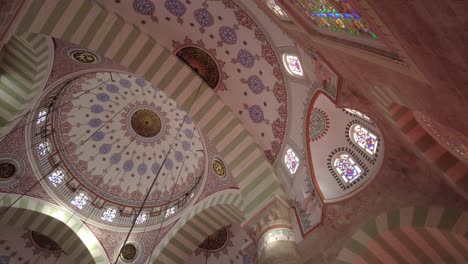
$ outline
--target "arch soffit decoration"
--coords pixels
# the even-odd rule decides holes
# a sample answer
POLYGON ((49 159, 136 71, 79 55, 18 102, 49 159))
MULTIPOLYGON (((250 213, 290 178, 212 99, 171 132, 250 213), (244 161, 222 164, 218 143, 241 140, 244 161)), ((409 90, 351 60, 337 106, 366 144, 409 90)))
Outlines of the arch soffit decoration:
POLYGON ((206 237, 222 227, 231 224, 240 223, 245 219, 241 210, 243 201, 239 190, 226 190, 214 194, 209 198, 200 203, 195 205, 191 211, 183 215, 176 224, 163 239, 153 251, 150 263, 184 263, 185 260, 206 237))
MULTIPOLYGON (((413 206, 394 210, 383 213, 371 219, 354 232, 354 234, 345 242, 343 247, 337 256, 336 263, 354 263, 359 260, 370 262, 380 259, 379 257, 392 259, 399 256, 397 256, 386 253, 388 248, 381 247, 379 242, 382 236, 390 232, 408 228, 424 228, 457 235, 466 239, 468 232, 468 227, 466 224, 468 220, 468 212, 463 210, 438 207, 421 207, 413 206)), ((403 254, 394 247, 395 255, 403 254)), ((454 241, 448 241, 449 244, 454 241)))
POLYGON ((0 218, 0 221, 15 226, 22 227, 39 232, 52 238, 74 259, 79 263, 109 263, 108 257, 99 241, 83 222, 68 211, 61 208, 46 201, 26 196, 21 197, 15 194, 10 194, 0 200, 0 209, 3 213, 4 208, 11 206, 0 218))
POLYGON ((93 2, 83 1, 53 1, 30 1, 26 2, 13 24, 16 32, 31 32, 45 34, 68 41, 87 49, 93 50, 119 63, 138 75, 142 76, 174 99, 184 110, 188 111, 193 102, 190 112, 202 131, 215 146, 224 158, 238 185, 243 199, 241 210, 248 217, 265 204, 275 195, 285 196, 277 180, 273 169, 261 150, 239 121, 215 93, 191 69, 153 39, 143 33, 135 26, 124 23, 123 28, 136 30, 138 36, 130 38, 121 30, 116 36, 100 23, 93 23, 95 19, 83 12, 93 9, 101 18, 121 22, 123 18, 107 11, 93 2), (144 50, 135 43, 136 39, 146 39, 144 50), (69 10, 79 10, 72 16, 64 14, 69 10), (182 78, 172 78, 177 74, 182 78), (137 54, 133 58, 129 54, 137 54), (89 32, 91 25, 93 30, 89 32))

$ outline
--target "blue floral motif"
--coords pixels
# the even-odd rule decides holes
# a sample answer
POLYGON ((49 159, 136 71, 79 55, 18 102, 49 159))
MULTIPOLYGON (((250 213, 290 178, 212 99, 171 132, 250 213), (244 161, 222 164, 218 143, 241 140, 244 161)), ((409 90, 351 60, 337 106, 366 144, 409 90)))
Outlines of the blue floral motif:
POLYGON ((155 10, 155 6, 152 1, 148 0, 135 0, 133 4, 133 7, 136 12, 140 14, 145 15, 151 16, 154 12, 155 10))
POLYGON ((165 7, 169 12, 175 16, 180 17, 184 15, 186 11, 186 7, 185 6, 181 1, 177 0, 167 0, 165 4, 165 7))
POLYGON ((103 112, 104 109, 103 106, 99 105, 93 105, 90 107, 90 111, 95 114, 99 114, 99 113, 103 112))
POLYGON ((248 78, 247 83, 251 91, 255 94, 259 94, 265 89, 264 85, 262 81, 258 76, 254 75, 253 75, 248 78))
POLYGON ((264 121, 264 115, 263 111, 260 106, 256 105, 252 105, 254 106, 249 107, 249 113, 251 120, 255 123, 259 123, 263 121, 264 121))
POLYGON ((199 9, 198 9, 194 12, 194 16, 197 22, 203 27, 208 27, 213 25, 214 24, 214 20, 213 17, 207 9, 203 8, 199 9))
POLYGON ((236 43, 237 41, 237 35, 235 29, 225 26, 223 26, 219 28, 219 35, 223 43, 229 44, 232 45, 236 43))
POLYGON ((237 59, 239 63, 243 66, 247 68, 252 68, 254 65, 255 61, 255 57, 248 51, 244 49, 241 49, 238 54, 237 59))

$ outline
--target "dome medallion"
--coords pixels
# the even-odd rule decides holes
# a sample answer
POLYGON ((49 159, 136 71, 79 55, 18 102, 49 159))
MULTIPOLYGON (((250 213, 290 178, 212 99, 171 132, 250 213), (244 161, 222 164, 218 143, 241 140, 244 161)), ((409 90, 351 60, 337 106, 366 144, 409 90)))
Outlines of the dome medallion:
POLYGON ((58 93, 50 119, 50 126, 54 132, 45 138, 43 134, 37 135, 33 132, 36 128, 31 125, 30 134, 36 144, 45 141, 49 142, 51 147, 50 153, 57 153, 52 160, 47 154, 43 158, 35 152, 36 166, 41 167, 37 177, 43 177, 56 167, 64 172, 64 180, 55 186, 46 181, 41 182, 53 197, 75 210, 76 206, 71 201, 80 193, 87 197, 85 203, 79 212, 93 221, 118 226, 127 226, 131 224, 151 185, 154 185, 144 206, 145 217, 140 219, 154 224, 162 222, 167 223, 194 202, 191 194, 197 194, 202 188, 202 173, 205 166, 204 147, 201 136, 191 117, 163 92, 136 76, 120 73, 95 73, 83 75, 71 82, 57 86, 39 103, 46 106, 50 104, 50 94, 58 93), (118 209, 117 216, 103 216, 105 210, 113 213, 113 208, 118 209))

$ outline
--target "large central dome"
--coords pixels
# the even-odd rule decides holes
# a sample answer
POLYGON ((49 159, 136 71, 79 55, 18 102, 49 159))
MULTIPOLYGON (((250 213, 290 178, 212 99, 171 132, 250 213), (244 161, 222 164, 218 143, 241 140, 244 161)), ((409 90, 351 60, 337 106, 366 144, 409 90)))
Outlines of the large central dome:
POLYGON ((83 192, 91 203, 81 209, 83 213, 88 209, 103 208, 115 208, 130 216, 120 224, 127 223, 141 205, 153 182, 157 178, 146 202, 144 208, 148 213, 157 216, 164 215, 172 206, 175 212, 165 216, 170 217, 183 210, 200 186, 200 180, 204 166, 204 149, 201 136, 190 116, 176 105, 176 102, 144 80, 135 76, 121 73, 94 73, 84 75, 52 92, 58 94, 51 112, 50 123, 54 132, 50 137, 36 137, 36 141, 47 141, 56 151, 60 161, 55 163, 70 177, 65 184, 68 188, 46 184, 47 188, 53 191, 61 200, 66 199, 67 205, 78 193, 83 192))

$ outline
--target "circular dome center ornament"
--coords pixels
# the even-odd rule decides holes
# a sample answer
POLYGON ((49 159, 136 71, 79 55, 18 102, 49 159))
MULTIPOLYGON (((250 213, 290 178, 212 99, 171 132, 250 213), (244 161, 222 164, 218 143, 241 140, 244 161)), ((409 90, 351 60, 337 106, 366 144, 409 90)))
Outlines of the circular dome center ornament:
POLYGON ((131 126, 134 131, 139 135, 143 137, 153 137, 159 134, 160 130, 161 132, 162 124, 161 119, 157 113, 149 109, 139 109, 132 114, 131 121, 131 126))
POLYGON ((130 243, 128 243, 123 246, 121 254, 121 258, 125 261, 131 261, 135 258, 137 254, 137 250, 136 246, 130 243))
POLYGON ((86 64, 94 64, 98 62, 99 62, 98 56, 86 50, 72 50, 69 52, 69 56, 74 60, 81 63, 86 64))
POLYGON ((10 178, 14 176, 17 170, 13 163, 7 162, 0 162, 0 180, 5 180, 10 178))

